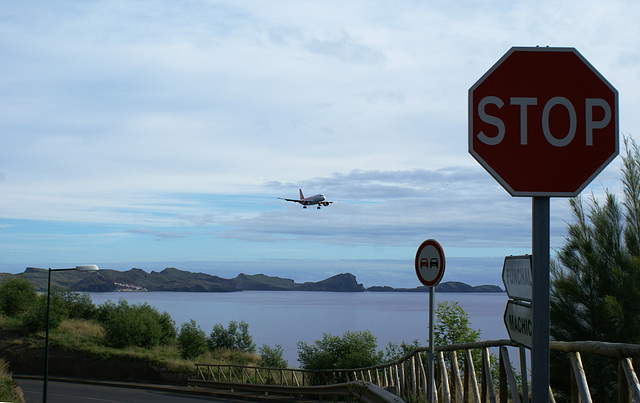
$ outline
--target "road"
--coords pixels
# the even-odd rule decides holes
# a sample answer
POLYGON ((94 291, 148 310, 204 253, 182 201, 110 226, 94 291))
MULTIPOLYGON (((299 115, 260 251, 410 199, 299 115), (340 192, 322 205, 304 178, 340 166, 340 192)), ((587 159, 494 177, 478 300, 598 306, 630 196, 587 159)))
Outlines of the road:
MULTIPOLYGON (((176 402, 180 403, 219 402, 234 402, 230 400, 201 395, 183 394, 178 391, 164 390, 144 389, 132 387, 63 382, 49 380, 48 385, 47 399, 48 403, 84 403, 88 402, 123 403, 171 403, 176 402)), ((26 403, 38 403, 42 401, 43 383, 41 379, 19 379, 15 379, 22 389, 26 403)))

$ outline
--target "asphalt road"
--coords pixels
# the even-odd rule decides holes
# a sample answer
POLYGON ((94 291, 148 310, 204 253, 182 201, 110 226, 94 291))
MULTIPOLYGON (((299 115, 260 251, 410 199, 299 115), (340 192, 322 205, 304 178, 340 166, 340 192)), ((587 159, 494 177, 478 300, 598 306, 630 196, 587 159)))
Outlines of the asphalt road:
MULTIPOLYGON (((165 403, 176 402, 180 403, 219 402, 229 403, 233 401, 207 396, 187 394, 169 390, 142 389, 134 387, 103 385, 54 381, 48 381, 47 403, 80 403, 93 402, 98 403, 102 402, 109 403, 165 403)), ((22 389, 26 403, 42 403, 43 383, 41 379, 19 379, 15 379, 22 389)))

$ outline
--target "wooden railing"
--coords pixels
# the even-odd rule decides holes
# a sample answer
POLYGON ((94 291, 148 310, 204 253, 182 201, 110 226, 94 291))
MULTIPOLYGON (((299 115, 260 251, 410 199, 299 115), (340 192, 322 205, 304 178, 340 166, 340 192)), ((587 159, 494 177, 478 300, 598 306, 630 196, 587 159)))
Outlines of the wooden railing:
MULTIPOLYGON (((402 401, 388 397, 385 390, 411 401, 425 401, 428 379, 425 365, 428 348, 420 348, 394 361, 368 368, 313 371, 298 369, 279 369, 241 366, 196 364, 197 380, 192 380, 190 384, 202 387, 221 387, 238 390, 245 384, 250 390, 268 392, 268 385, 279 386, 270 390, 283 394, 304 395, 307 389, 311 394, 344 398, 354 398, 361 401, 402 401), (335 395, 326 388, 318 388, 323 385, 337 385, 335 395), (371 385, 374 392, 360 393, 364 387, 359 385, 371 385), (267 385, 261 390, 259 385, 267 385)), ((527 370, 527 350, 508 340, 484 341, 435 347, 435 401, 450 403, 483 402, 529 402, 529 389, 527 370), (518 353, 520 364, 520 371, 514 371, 509 351, 518 353), (497 358, 497 364, 491 364, 497 358)), ((591 402, 591 395, 581 357, 586 354, 607 357, 616 357, 619 361, 618 392, 618 402, 640 402, 640 385, 632 363, 632 357, 640 357, 640 345, 593 342, 565 342, 551 341, 550 350, 566 353, 571 363, 571 402, 591 402)), ((554 394, 550 389, 550 401, 555 402, 554 394)))

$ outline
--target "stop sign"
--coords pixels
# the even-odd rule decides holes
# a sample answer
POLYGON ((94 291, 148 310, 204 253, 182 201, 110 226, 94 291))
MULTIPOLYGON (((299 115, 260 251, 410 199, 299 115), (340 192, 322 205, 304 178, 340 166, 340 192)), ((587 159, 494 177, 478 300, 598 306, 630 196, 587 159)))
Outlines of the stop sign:
POLYGON ((469 89, 469 153, 513 196, 576 196, 618 155, 618 92, 575 48, 513 47, 469 89))

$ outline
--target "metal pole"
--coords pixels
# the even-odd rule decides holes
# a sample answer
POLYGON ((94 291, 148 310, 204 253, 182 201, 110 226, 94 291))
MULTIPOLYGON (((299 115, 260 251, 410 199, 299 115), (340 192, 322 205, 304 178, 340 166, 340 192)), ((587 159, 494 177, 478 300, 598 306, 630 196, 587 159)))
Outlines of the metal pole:
POLYGON ((429 351, 428 356, 429 378, 427 390, 429 391, 428 395, 429 397, 428 402, 434 402, 435 392, 433 389, 434 383, 434 293, 435 287, 429 287, 429 351))
POLYGON ((46 320, 45 343, 45 358, 44 369, 43 392, 43 398, 42 402, 46 403, 47 401, 48 371, 49 371, 49 338, 50 316, 50 304, 51 282, 51 274, 52 270, 49 267, 48 276, 47 301, 46 320))
POLYGON ((533 299, 532 303, 533 315, 531 373, 532 403, 549 402, 549 307, 549 278, 550 244, 550 197, 533 197, 532 208, 532 242, 533 276, 533 299))

